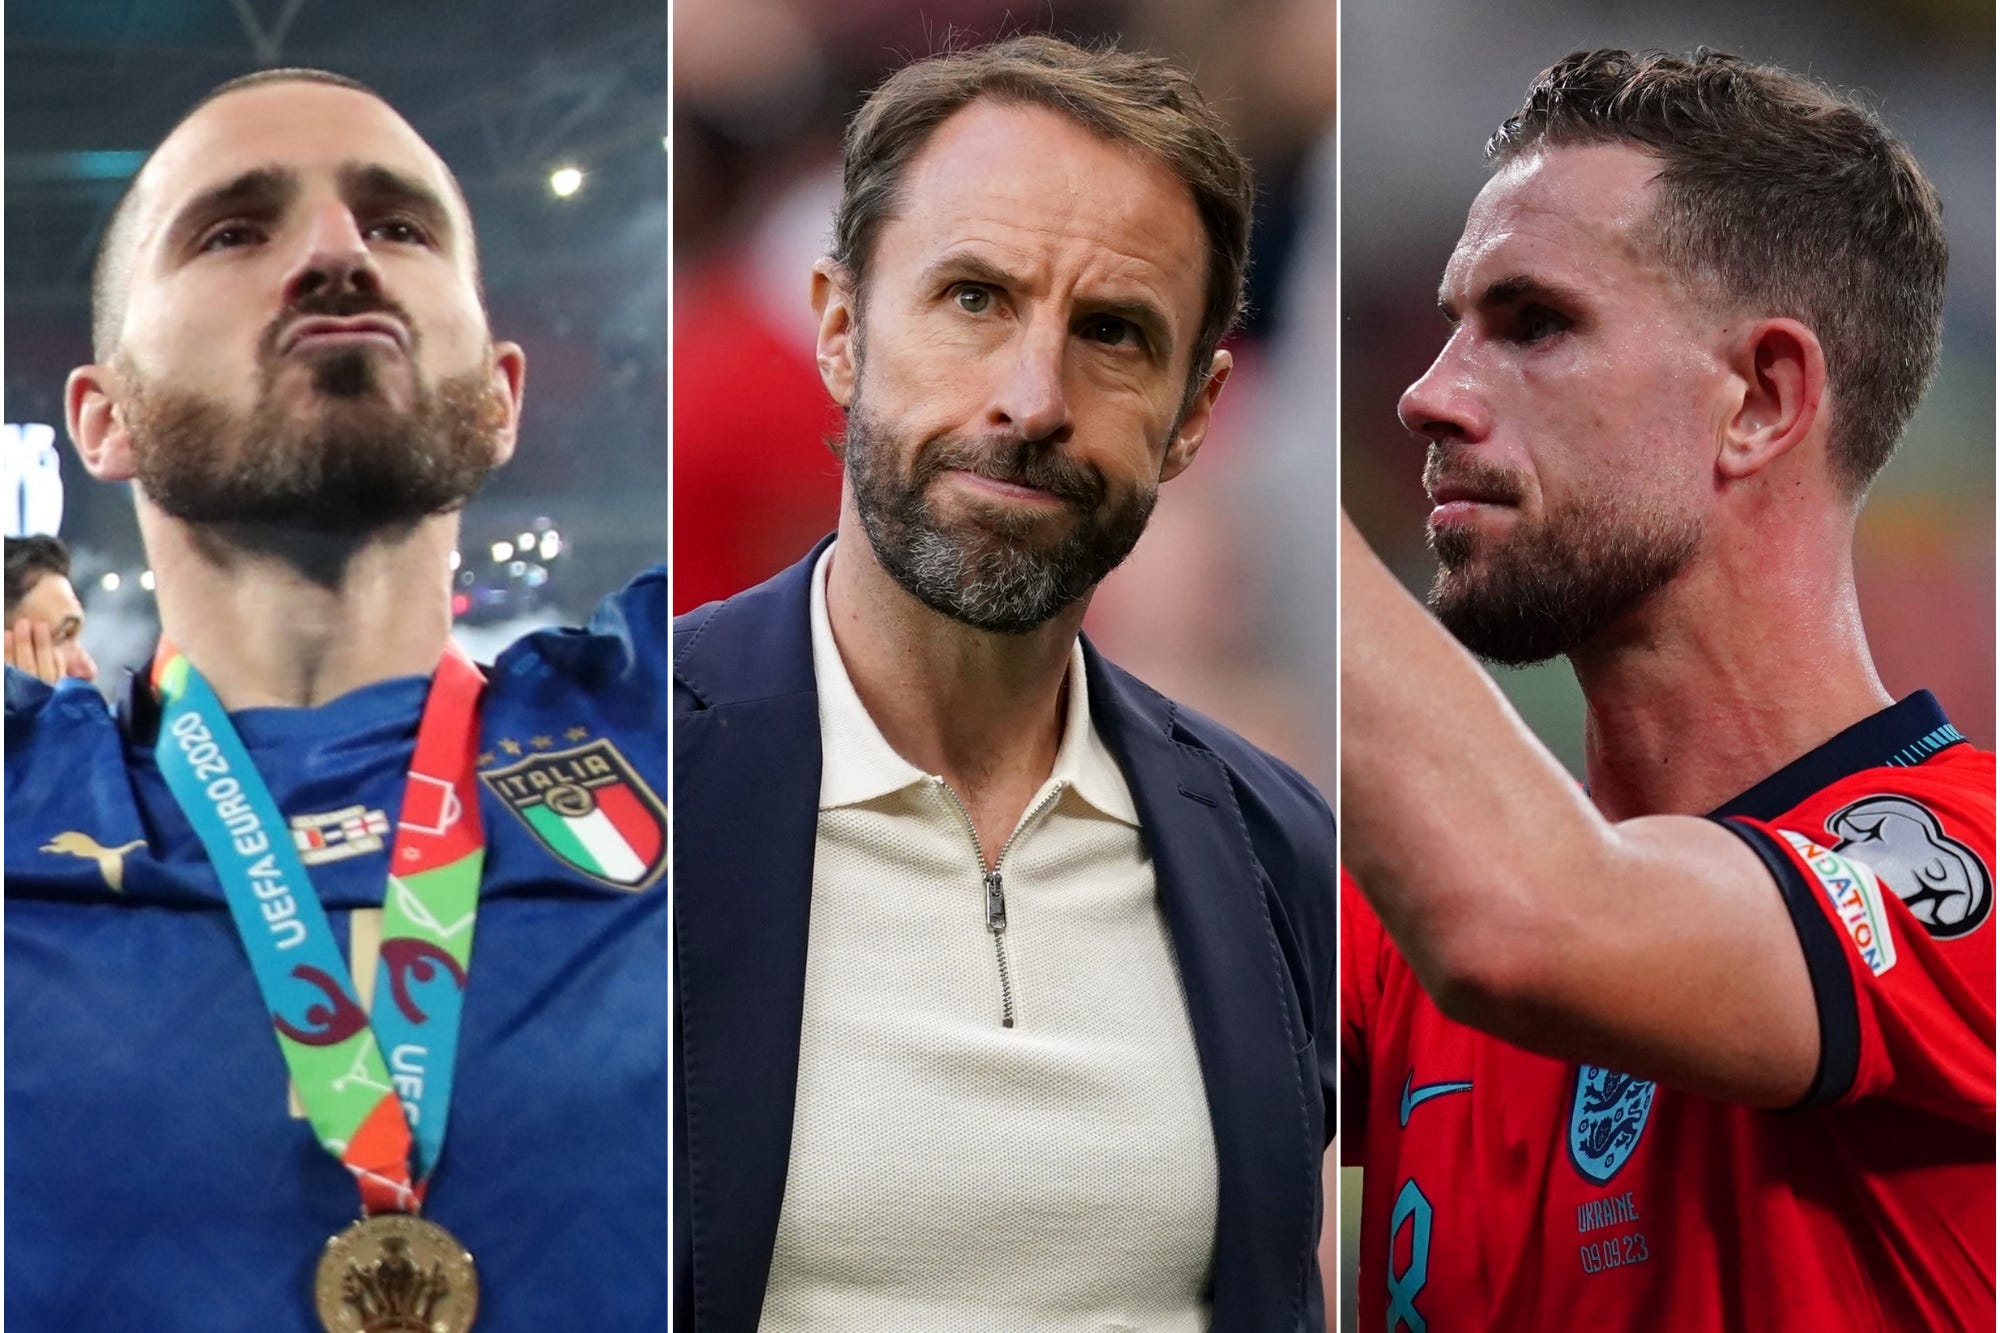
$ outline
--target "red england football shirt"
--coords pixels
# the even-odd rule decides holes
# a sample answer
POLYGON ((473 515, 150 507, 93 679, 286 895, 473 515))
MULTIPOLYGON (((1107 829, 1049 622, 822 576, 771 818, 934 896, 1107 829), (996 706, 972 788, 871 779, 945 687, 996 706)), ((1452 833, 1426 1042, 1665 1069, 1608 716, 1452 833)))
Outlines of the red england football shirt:
POLYGON ((1995 1328, 1994 756, 1966 744, 1929 694, 1918 694, 1858 724, 1713 813, 1762 855, 1797 927, 1820 1017, 1821 1061, 1804 1106, 1777 1112, 1717 1102, 1607 1070, 1538 1057, 1442 1017, 1353 885, 1342 888, 1343 1158, 1365 1167, 1359 1327, 1396 1333, 1466 1333, 1470 1330, 1875 1331, 1995 1328))

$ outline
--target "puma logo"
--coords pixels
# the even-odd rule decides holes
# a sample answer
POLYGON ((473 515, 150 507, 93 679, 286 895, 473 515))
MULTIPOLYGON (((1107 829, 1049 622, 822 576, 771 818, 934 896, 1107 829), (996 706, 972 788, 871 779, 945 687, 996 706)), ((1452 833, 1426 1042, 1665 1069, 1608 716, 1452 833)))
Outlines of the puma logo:
POLYGON ((115 848, 105 847, 86 834, 79 832, 63 832, 41 847, 42 852, 68 855, 94 861, 107 886, 114 892, 122 892, 124 857, 130 852, 145 845, 145 839, 137 839, 115 848))

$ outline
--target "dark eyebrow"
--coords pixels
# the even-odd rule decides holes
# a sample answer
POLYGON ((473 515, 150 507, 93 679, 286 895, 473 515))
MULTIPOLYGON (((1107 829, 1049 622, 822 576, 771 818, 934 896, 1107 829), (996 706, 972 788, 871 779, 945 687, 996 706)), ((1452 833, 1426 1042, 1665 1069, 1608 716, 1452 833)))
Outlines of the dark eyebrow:
MULTIPOLYGON (((1139 329, 1156 356, 1165 357, 1170 349, 1169 322, 1164 312, 1151 302, 1134 298, 1098 298, 1080 302, 1085 314, 1109 316, 1125 320, 1139 329)), ((960 251, 948 253, 927 266, 919 280, 919 290, 926 290, 948 277, 955 281, 969 281, 1009 289, 1022 285, 1018 278, 976 254, 960 251)))
POLYGON ((251 169, 228 181, 198 193, 173 216, 166 233, 169 247, 176 250, 193 233, 219 217, 239 212, 268 216, 278 212, 299 193, 300 185, 297 174, 289 168, 271 165, 251 169))
POLYGON ((951 251, 935 260, 923 270, 918 283, 920 290, 926 290, 936 285, 948 276, 954 281, 968 281, 1009 289, 1022 285, 1017 277, 980 256, 962 251, 951 251))
POLYGON ((455 235, 452 213, 441 196, 427 184, 410 175, 379 164, 349 162, 340 169, 339 180, 343 195, 350 205, 390 206, 409 211, 441 243, 455 235))
MULTIPOLYGON (((1487 285, 1475 300, 1475 306, 1482 311, 1500 310, 1528 303, 1547 303, 1574 309, 1585 303, 1579 290, 1554 281, 1523 274, 1512 274, 1487 285)), ((1438 309, 1449 322, 1457 325, 1461 315, 1450 299, 1445 288, 1441 286, 1438 296, 1438 309)))
MULTIPOLYGON (((296 170, 276 164, 253 168, 228 181, 199 193, 176 213, 167 231, 169 247, 177 249, 212 220, 234 214, 267 217, 278 215, 298 196, 302 187, 296 170)), ((437 191, 410 175, 379 164, 352 162, 342 165, 338 178, 343 197, 350 207, 399 208, 409 212, 442 243, 456 235, 451 212, 437 191)))

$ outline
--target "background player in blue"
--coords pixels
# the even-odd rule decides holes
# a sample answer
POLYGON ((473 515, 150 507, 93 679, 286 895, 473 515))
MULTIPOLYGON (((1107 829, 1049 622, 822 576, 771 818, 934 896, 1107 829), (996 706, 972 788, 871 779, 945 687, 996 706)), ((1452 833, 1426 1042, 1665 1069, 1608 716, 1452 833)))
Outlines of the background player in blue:
MULTIPOLYGON (((451 172, 390 107, 358 85, 310 71, 277 71, 218 89, 161 142, 107 229, 96 282, 96 363, 74 372, 66 395, 71 436, 94 476, 133 484, 167 640, 208 678, 271 792, 367 999, 377 924, 419 711, 450 633, 448 566, 461 505, 513 448, 525 361, 518 346, 491 339, 479 294, 472 225, 451 172)), ((115 714, 80 683, 55 688, 7 673, 7 1317, 22 1328, 291 1330, 317 1328, 311 1283, 322 1245, 357 1213, 355 1183, 288 1106, 287 1075, 211 865, 152 758, 160 704, 135 681, 115 714)), ((487 848, 447 1140, 423 1211, 461 1239, 481 1266, 480 1328, 657 1327, 665 1324, 665 895, 653 890, 664 864, 665 577, 650 574, 606 602, 587 631, 534 634, 501 654, 487 673, 475 759, 487 848)))
POLYGON ((73 677, 88 681, 96 679, 96 664, 81 642, 85 613, 70 579, 70 554, 62 541, 52 535, 40 534, 5 540, 6 592, 4 641, 6 662, 50 683, 73 677))

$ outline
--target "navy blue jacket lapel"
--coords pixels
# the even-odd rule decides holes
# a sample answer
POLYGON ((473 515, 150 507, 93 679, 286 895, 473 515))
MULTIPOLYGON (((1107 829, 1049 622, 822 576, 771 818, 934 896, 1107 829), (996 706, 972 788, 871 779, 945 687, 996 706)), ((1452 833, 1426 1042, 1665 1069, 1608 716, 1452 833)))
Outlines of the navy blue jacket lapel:
POLYGON ((1317 1229, 1316 1190, 1324 1137, 1316 1105, 1321 1094, 1310 1039, 1270 916, 1272 905, 1230 770, 1221 757, 1175 727, 1176 706, 1102 658, 1086 640, 1093 721, 1122 766, 1153 858, 1158 888, 1185 990, 1217 1146, 1218 1204, 1212 1328, 1235 1330, 1300 1328, 1312 1289, 1310 1261, 1317 1229))
POLYGON ((774 581, 676 623, 673 822, 677 961, 676 1067, 677 1156, 686 1166, 676 1181, 676 1325, 705 1333, 755 1329, 767 1281, 789 1156, 800 1036, 821 759, 808 613, 809 575, 818 550, 774 581))
MULTIPOLYGON (((676 1263, 677 1325, 708 1333, 754 1330, 761 1309, 784 1191, 794 1110, 821 756, 809 626, 809 576, 824 542, 802 562, 761 587, 675 624, 675 892, 679 1005, 676 1020, 676 1263)), ((1236 1333, 1318 1326, 1319 1285, 1311 1261, 1318 1230, 1317 1187, 1324 1136, 1313 1029, 1330 1015, 1333 892, 1331 826, 1305 784, 1287 772, 1271 793, 1251 784, 1243 769, 1270 762, 1215 725, 1184 712, 1105 660, 1085 641, 1092 718, 1124 771, 1145 831, 1189 1007, 1218 1153, 1218 1231, 1211 1326, 1236 1333), (1275 852, 1295 852, 1313 864, 1292 888, 1294 923, 1266 868, 1275 852)))

